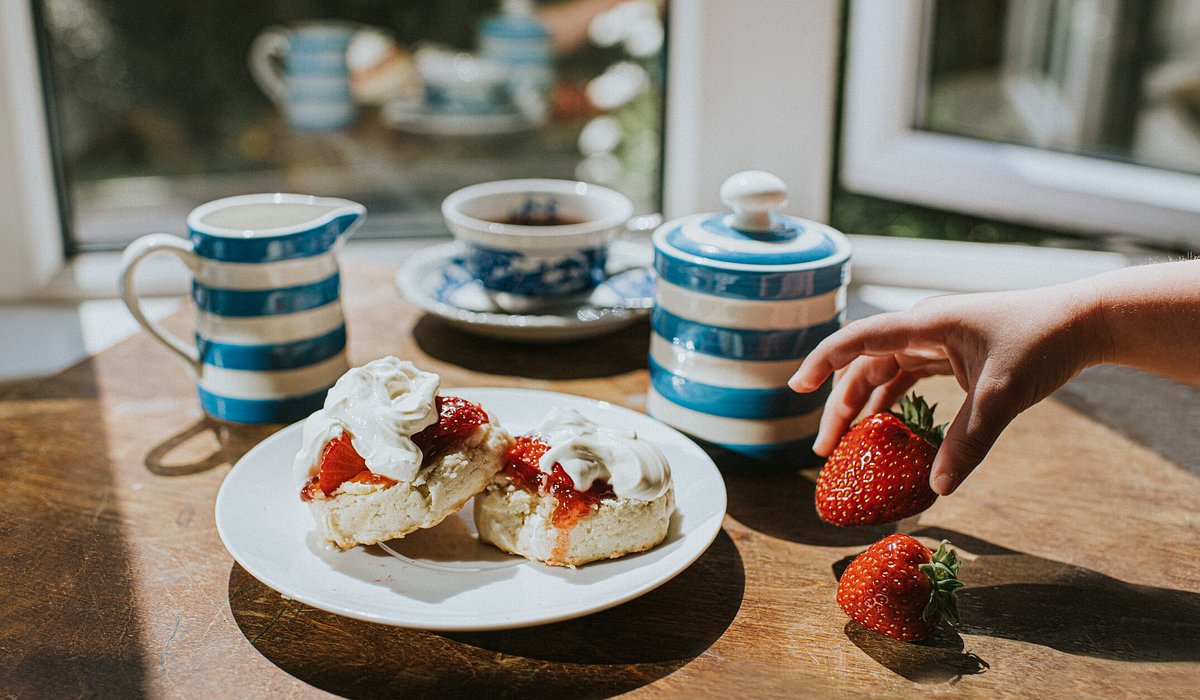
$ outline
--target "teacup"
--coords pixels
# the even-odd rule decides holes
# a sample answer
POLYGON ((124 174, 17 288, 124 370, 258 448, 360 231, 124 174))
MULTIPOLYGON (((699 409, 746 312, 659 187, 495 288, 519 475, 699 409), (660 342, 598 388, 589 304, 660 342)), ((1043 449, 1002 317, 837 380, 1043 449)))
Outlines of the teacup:
POLYGON ((512 113, 513 107, 509 92, 508 75, 505 66, 465 52, 453 51, 433 46, 424 46, 416 52, 415 61, 418 73, 424 86, 424 109, 431 115, 479 116, 512 113))
POLYGON ((442 213, 447 226, 464 247, 462 265, 501 305, 515 311, 583 298, 605 280, 610 242, 625 228, 633 213, 632 201, 614 190, 582 182, 547 179, 524 179, 483 183, 455 191, 442 202, 442 213))
POLYGON ((188 239, 168 234, 149 234, 128 245, 122 258, 121 293, 133 316, 149 333, 184 360, 196 381, 202 409, 214 418, 237 423, 271 423, 295 421, 322 407, 326 392, 348 368, 345 352, 346 332, 340 301, 340 278, 336 254, 341 244, 362 221, 366 208, 349 200, 274 193, 231 197, 204 204, 188 214, 188 239), (134 272, 144 259, 160 252, 180 257, 192 275, 192 297, 197 308, 194 344, 176 337, 143 314, 134 285, 134 272))
POLYGON ((355 25, 340 22, 310 21, 289 28, 271 27, 259 34, 250 47, 249 62, 252 76, 266 95, 283 111, 288 124, 294 129, 313 131, 335 130, 350 126, 356 118, 356 107, 352 96, 346 57, 349 44, 358 29, 355 25))

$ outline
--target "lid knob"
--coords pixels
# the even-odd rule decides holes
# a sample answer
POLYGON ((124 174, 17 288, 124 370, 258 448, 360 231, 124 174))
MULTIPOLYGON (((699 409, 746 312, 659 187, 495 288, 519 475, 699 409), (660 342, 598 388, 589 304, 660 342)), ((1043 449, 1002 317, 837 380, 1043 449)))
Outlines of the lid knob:
POLYGON ((737 173, 726 180, 720 188, 720 196, 723 203, 734 211, 729 224, 736 229, 746 231, 768 231, 774 228, 772 212, 787 205, 787 196, 786 185, 779 177, 764 171, 751 170, 737 173))

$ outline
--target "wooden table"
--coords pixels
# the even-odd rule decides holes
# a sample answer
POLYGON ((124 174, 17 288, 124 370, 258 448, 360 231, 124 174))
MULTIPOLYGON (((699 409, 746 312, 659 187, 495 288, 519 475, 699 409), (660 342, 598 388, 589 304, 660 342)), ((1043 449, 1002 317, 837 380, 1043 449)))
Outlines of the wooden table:
MULTIPOLYGON (((234 564, 216 536, 213 501, 230 464, 275 429, 219 426, 202 418, 191 382, 171 355, 142 334, 46 381, 18 389, 0 400, 0 531, 4 534, 0 696, 190 697, 377 696, 551 695, 586 698, 633 691, 649 696, 783 697, 942 694, 973 696, 1190 695, 1200 692, 1200 479, 1195 461, 1170 460, 1069 406, 1060 398, 1034 407, 1013 424, 982 468, 960 490, 899 527, 932 541, 947 536, 965 556, 962 625, 920 645, 891 642, 848 621, 833 602, 837 574, 849 557, 894 528, 838 529, 819 523, 812 509, 814 469, 753 470, 721 458, 730 503, 724 530, 706 554, 678 578, 636 601, 575 621, 510 632, 443 634, 353 622, 282 598, 234 564)), ((390 286, 390 270, 353 267, 343 275, 353 364, 393 352, 443 374, 443 386, 498 385, 566 391, 641 409, 647 380, 645 323, 597 341, 549 347, 483 341, 457 332, 402 303, 390 286)), ((1177 387, 1160 441, 1200 429, 1197 392, 1177 387)), ((922 387, 946 409, 961 400, 954 383, 932 379, 922 387)), ((186 332, 190 315, 181 312, 168 325, 186 332)))

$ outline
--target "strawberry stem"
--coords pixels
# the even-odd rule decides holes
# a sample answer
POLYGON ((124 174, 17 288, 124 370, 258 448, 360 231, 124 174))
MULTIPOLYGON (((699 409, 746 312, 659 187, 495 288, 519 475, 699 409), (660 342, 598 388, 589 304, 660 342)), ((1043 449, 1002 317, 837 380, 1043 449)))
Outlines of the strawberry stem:
POLYGON ((914 392, 909 396, 900 397, 899 406, 899 412, 892 411, 891 414, 902 420, 912 431, 925 439, 936 447, 940 447, 943 440, 947 424, 935 425, 933 415, 938 405, 929 406, 923 398, 914 392))
POLYGON ((922 613, 922 618, 928 620, 938 614, 953 626, 959 623, 959 614, 956 593, 963 585, 957 576, 962 564, 955 551, 949 548, 948 540, 942 540, 937 551, 933 553, 931 562, 918 567, 929 579, 932 585, 931 597, 922 613))

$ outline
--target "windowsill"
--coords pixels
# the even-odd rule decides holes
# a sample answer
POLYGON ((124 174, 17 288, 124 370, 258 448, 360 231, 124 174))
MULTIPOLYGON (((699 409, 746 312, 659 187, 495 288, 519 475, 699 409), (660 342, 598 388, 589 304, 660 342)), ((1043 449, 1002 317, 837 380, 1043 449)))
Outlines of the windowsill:
MULTIPOLYGON (((880 310, 902 310, 931 294, 1022 288, 1059 283, 1132 264, 1134 260, 1122 254, 998 245, 906 239, 853 235, 854 257, 852 283, 860 300, 880 310)), ((0 305, 0 385, 54 373, 135 333, 139 329, 118 297, 117 283, 120 267, 120 253, 88 253, 74 258, 37 299, 0 305)), ((147 313, 157 319, 174 312, 191 287, 186 269, 172 256, 156 256, 139 268, 137 287, 147 313)), ((341 252, 342 261, 399 267, 416 250, 448 239, 438 238, 351 241, 341 252)))

